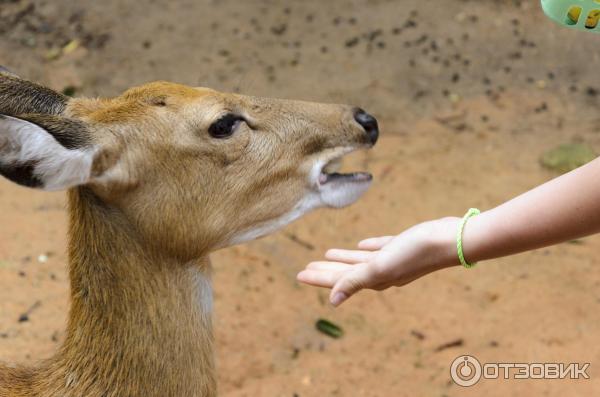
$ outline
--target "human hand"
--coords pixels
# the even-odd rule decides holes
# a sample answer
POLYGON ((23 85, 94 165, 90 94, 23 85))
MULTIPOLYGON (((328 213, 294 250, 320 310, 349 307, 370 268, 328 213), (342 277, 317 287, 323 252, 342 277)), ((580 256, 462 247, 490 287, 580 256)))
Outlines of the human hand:
POLYGON ((325 257, 328 261, 318 261, 309 263, 306 268, 297 275, 298 280, 307 284, 331 289, 330 300, 333 305, 337 306, 362 289, 383 290, 393 286, 403 286, 431 272, 447 267, 459 264, 456 252, 456 234, 460 218, 449 217, 419 224, 397 235, 371 238, 359 242, 357 250, 332 249, 326 252, 325 257))

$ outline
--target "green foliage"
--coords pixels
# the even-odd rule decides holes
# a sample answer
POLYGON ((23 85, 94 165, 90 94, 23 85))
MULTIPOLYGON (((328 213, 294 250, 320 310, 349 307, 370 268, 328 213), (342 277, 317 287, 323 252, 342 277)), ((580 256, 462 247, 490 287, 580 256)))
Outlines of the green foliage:
POLYGON ((329 336, 334 338, 338 338, 342 337, 344 333, 342 328, 331 322, 327 320, 323 319, 319 319, 316 323, 316 328, 321 332, 329 336))
POLYGON ((543 154, 540 161, 543 166, 554 171, 561 173, 565 173, 573 170, 595 159, 597 155, 591 147, 587 145, 579 143, 570 143, 561 145, 543 154))

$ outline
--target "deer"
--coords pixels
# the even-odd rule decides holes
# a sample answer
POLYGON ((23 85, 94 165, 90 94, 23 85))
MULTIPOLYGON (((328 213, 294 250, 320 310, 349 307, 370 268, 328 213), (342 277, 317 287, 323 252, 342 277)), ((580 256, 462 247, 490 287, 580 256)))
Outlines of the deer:
POLYGON ((70 304, 64 340, 53 357, 30 366, 0 364, 0 397, 212 397, 218 394, 213 354, 211 265, 208 255, 213 251, 266 236, 317 208, 343 208, 356 202, 370 187, 373 176, 366 172, 340 173, 340 160, 349 153, 373 147, 380 136, 377 120, 365 111, 353 106, 254 97, 160 81, 134 87, 113 98, 73 98, 22 78, 4 68, 0 70, 0 174, 7 180, 25 187, 50 191, 66 191, 68 220, 68 271, 70 283, 70 304))

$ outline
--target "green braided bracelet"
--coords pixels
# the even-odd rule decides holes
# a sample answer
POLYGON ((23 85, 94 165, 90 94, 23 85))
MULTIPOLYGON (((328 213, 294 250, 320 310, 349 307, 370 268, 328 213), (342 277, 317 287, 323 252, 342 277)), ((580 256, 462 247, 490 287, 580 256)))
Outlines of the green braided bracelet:
POLYGON ((464 228, 469 218, 476 215, 480 214, 480 210, 474 208, 470 208, 464 216, 461 221, 458 228, 456 243, 458 256, 460 262, 465 268, 469 269, 475 266, 477 263, 468 264, 465 259, 463 251, 462 240, 464 228))

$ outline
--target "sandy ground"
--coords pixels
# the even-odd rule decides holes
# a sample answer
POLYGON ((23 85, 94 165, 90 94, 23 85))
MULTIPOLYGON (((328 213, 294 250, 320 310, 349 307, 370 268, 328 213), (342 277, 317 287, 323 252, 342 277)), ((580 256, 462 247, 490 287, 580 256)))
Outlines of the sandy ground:
MULTIPOLYGON (((294 274, 329 247, 351 247, 362 237, 395 233, 420 221, 448 215, 461 215, 469 207, 489 208, 556 175, 538 165, 541 153, 565 142, 585 142, 600 151, 600 118, 597 112, 600 91, 598 37, 561 29, 544 19, 535 1, 449 1, 439 2, 377 0, 345 1, 209 1, 54 1, 0 0, 0 64, 59 90, 74 87, 77 95, 114 95, 135 84, 160 79, 249 94, 357 104, 378 115, 384 136, 373 152, 354 154, 347 167, 368 167, 377 181, 363 200, 347 210, 315 212, 271 237, 215 253, 215 316, 220 389, 223 396, 590 396, 600 393, 600 238, 596 237, 482 264, 472 271, 454 269, 434 274, 403 288, 380 293, 364 292, 336 311, 327 304, 327 292, 297 284, 294 274), (590 362, 590 380, 483 380, 473 388, 461 388, 450 381, 449 364, 460 354, 473 354, 483 362, 590 362), (343 327, 346 335, 337 341, 314 330, 317 318, 327 318, 343 327), (76 39, 71 51, 56 51, 76 39)), ((43 193, 21 188, 2 180, 0 184, 0 359, 30 363, 51 355, 62 339, 68 304, 65 246, 66 218, 63 193, 43 193)))

